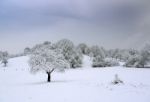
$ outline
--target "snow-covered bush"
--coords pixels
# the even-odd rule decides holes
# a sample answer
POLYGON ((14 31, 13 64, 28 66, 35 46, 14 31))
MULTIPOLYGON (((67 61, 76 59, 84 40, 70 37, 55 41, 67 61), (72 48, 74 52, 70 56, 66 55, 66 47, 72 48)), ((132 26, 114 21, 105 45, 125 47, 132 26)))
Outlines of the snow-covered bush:
POLYGON ((93 62, 92 66, 95 67, 105 67, 105 63, 106 64, 104 60, 101 56, 97 56, 93 58, 93 62))
POLYGON ((126 67, 131 67, 144 68, 146 65, 147 67, 147 63, 148 65, 150 61, 150 45, 146 45, 140 52, 137 56, 137 54, 133 56, 132 55, 129 59, 125 64, 126 67))
POLYGON ((117 60, 111 59, 104 59, 99 56, 93 58, 93 62, 92 66, 95 67, 108 67, 119 66, 119 62, 117 60))
POLYGON ((105 62, 105 67, 109 67, 118 66, 120 65, 118 61, 114 59, 108 59, 108 58, 104 60, 105 62))
POLYGON ((129 58, 127 62, 126 62, 124 66, 129 67, 136 67, 138 64, 140 60, 140 56, 133 56, 129 58))
POLYGON ((81 67, 82 65, 82 55, 79 51, 79 50, 76 49, 72 41, 71 41, 67 39, 63 39, 59 41, 55 44, 56 48, 63 50, 62 51, 62 53, 65 59, 70 63, 70 67, 72 68, 81 67))
POLYGON ((98 57, 105 58, 105 54, 103 50, 103 49, 98 46, 93 46, 92 45, 91 50, 90 56, 95 57, 100 56, 98 57))
POLYGON ((65 70, 63 69, 69 67, 69 66, 68 62, 64 59, 64 57, 59 50, 55 49, 56 50, 47 49, 43 47, 42 47, 39 49, 34 51, 30 57, 29 62, 29 64, 31 69, 29 70, 33 73, 35 73, 39 71, 43 71, 47 73, 48 77, 47 81, 50 82, 51 80, 51 74, 54 70, 58 70, 60 71, 65 70))
POLYGON ((115 78, 112 82, 112 84, 116 85, 117 84, 123 84, 123 82, 118 76, 118 74, 115 74, 115 78))

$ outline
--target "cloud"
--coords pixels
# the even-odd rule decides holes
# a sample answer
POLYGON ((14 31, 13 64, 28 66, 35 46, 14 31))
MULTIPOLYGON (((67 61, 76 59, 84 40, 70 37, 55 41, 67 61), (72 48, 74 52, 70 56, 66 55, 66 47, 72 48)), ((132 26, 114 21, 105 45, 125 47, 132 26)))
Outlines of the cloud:
POLYGON ((127 20, 127 16, 130 17, 135 15, 131 13, 138 12, 136 11, 138 7, 133 7, 133 3, 129 3, 131 2, 128 0, 125 2, 121 0, 123 2, 115 2, 119 0, 93 0, 94 1, 86 0, 44 0, 7 0, 2 2, 1 14, 4 16, 15 17, 19 17, 21 18, 23 16, 28 17, 29 15, 33 16, 33 19, 41 15, 43 16, 43 18, 47 16, 51 17, 52 16, 65 18, 69 17, 70 18, 86 20, 93 21, 97 22, 97 21, 101 22, 102 21, 107 21, 111 20, 111 21, 115 20, 119 18, 125 18, 125 16, 127 20))
POLYGON ((0 27, 3 28, 12 28, 12 30, 15 26, 20 28, 22 25, 23 29, 25 27, 29 28, 37 26, 44 26, 55 25, 55 23, 65 21, 66 19, 70 20, 74 19, 77 20, 82 23, 85 22, 97 24, 99 26, 106 26, 106 28, 111 29, 117 28, 118 29, 126 31, 129 30, 133 29, 140 18, 143 12, 143 7, 139 4, 142 2, 135 0, 125 0, 127 1, 121 0, 81 0, 30 0, 2 0, 0 4, 0 20, 1 22, 0 27))
MULTIPOLYGON (((85 42, 91 44, 103 45, 110 48, 115 47, 130 47, 131 44, 135 45, 137 41, 142 42, 144 40, 135 40, 141 38, 139 37, 135 36, 139 34, 134 34, 138 27, 137 28, 138 23, 142 22, 143 16, 145 16, 145 5, 144 0, 0 0, 0 39, 1 41, 0 46, 11 51, 15 52, 16 50, 9 46, 16 46, 21 49, 27 46, 30 46, 36 43, 41 42, 45 40, 50 40, 54 41, 58 40, 62 38, 68 38, 72 40, 77 43, 81 42, 85 42), (127 42, 131 42, 133 44, 125 43, 127 42), (135 38, 134 42, 132 40, 135 38), (124 46, 120 45, 123 44, 124 46)), ((144 36, 141 37, 144 39, 144 36)))

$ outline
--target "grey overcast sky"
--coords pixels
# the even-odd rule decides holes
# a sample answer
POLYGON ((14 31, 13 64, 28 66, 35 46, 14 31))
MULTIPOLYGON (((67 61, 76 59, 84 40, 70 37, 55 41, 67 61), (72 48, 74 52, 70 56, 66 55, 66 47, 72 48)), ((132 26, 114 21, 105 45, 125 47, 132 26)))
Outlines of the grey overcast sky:
POLYGON ((60 39, 65 38, 72 40, 76 44, 84 42, 90 45, 98 45, 103 46, 107 48, 140 48, 144 44, 149 42, 150 35, 142 29, 146 29, 141 25, 145 25, 145 21, 147 24, 146 18, 148 14, 149 0, 0 0, 0 50, 6 50, 10 53, 17 53, 22 51, 26 47, 30 47, 38 43, 45 41, 50 41, 55 42, 60 39))

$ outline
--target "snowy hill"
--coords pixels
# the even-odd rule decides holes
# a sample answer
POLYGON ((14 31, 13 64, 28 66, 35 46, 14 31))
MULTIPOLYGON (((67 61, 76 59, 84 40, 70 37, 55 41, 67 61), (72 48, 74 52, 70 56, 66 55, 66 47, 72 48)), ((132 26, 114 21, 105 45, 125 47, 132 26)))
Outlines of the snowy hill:
POLYGON ((150 73, 150 69, 143 69, 125 68, 121 67, 123 66, 108 68, 91 68, 91 61, 89 57, 85 56, 84 57, 83 64, 83 68, 73 69, 66 70, 64 73, 60 73, 56 72, 52 73, 52 80, 51 84, 46 82, 47 75, 44 73, 38 73, 35 75, 30 74, 29 70, 28 61, 28 57, 24 56, 25 57, 21 57, 10 59, 9 62, 8 67, 4 68, 3 65, 0 65, 0 102, 150 102, 150 73), (118 74, 120 79, 125 83, 123 84, 115 85, 111 84, 114 78, 114 74, 118 74))

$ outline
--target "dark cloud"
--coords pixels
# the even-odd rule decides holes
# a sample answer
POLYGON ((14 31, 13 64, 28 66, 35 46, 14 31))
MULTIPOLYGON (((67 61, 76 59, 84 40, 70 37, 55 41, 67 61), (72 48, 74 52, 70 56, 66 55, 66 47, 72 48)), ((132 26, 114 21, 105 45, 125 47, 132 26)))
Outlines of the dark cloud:
MULTIPOLYGON (((11 45, 16 46, 22 50, 25 46, 30 46, 38 42, 41 42, 45 40, 53 40, 55 41, 65 37, 71 39, 76 43, 83 42, 87 42, 87 43, 103 45, 110 48, 115 47, 130 47, 130 41, 134 46, 138 41, 143 43, 143 40, 137 40, 132 41, 134 38, 139 39, 138 34, 136 34, 138 23, 142 21, 144 15, 147 9, 144 0, 86 0, 28 0, 0 0, 0 39, 1 41, 0 46, 3 46, 3 49, 7 49, 12 51, 11 45), (15 39, 19 39, 18 41, 15 39), (120 44, 120 40, 122 43, 120 44)), ((145 34, 142 38, 147 37, 145 34)), ((14 53, 17 50, 13 50, 14 53)))
MULTIPOLYGON (((9 20, 16 21, 21 23, 28 22, 43 22, 47 20, 50 24, 51 22, 48 21, 57 21, 58 18, 65 18, 63 19, 69 18, 89 21, 89 22, 108 23, 108 24, 112 22, 113 24, 115 23, 119 23, 121 24, 133 21, 133 19, 139 16, 137 15, 141 13, 138 7, 140 7, 138 5, 130 3, 131 2, 119 3, 112 3, 102 2, 103 0, 100 2, 95 1, 91 2, 84 0, 82 1, 84 2, 72 0, 69 3, 69 0, 62 0, 62 2, 59 0, 49 2, 48 0, 42 0, 44 1, 38 0, 7 0, 2 2, 1 7, 0 16, 1 14, 1 21, 8 21, 9 23, 9 20)), ((108 1, 115 1, 113 0, 105 0, 108 1)))

